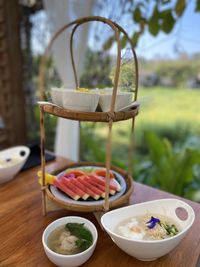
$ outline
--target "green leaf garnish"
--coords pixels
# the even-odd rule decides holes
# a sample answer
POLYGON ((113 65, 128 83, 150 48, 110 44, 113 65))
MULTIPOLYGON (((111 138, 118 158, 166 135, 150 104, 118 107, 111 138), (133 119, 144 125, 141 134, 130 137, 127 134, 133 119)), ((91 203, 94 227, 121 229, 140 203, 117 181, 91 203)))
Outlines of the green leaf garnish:
POLYGON ((91 233, 84 225, 84 223, 67 223, 65 226, 65 227, 70 233, 78 238, 78 240, 76 242, 76 246, 80 248, 83 251, 90 247, 93 241, 93 237, 91 233))
POLYGON ((179 232, 177 228, 174 224, 170 225, 169 225, 165 223, 162 223, 161 221, 160 225, 166 230, 167 235, 174 236, 179 232))

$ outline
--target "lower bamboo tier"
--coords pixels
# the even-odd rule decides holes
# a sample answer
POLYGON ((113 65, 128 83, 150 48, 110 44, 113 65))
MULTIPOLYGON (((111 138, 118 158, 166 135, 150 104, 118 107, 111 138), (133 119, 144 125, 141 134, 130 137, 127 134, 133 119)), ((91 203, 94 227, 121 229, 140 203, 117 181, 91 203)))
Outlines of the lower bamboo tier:
POLYGON ((43 104, 43 110, 48 113, 59 117, 66 118, 71 120, 82 121, 101 122, 109 122, 110 120, 117 121, 127 120, 134 117, 138 114, 139 108, 138 106, 128 111, 123 111, 111 113, 112 112, 86 112, 71 110, 62 108, 62 107, 55 106, 51 104, 43 104))
MULTIPOLYGON (((48 197, 49 198, 59 206, 62 208, 73 211, 85 212, 89 212, 104 211, 104 207, 103 204, 91 205, 89 206, 73 204, 74 203, 68 203, 57 198, 51 192, 49 187, 46 187, 45 191, 48 197)), ((110 168, 115 171, 121 175, 123 177, 126 184, 126 190, 124 194, 118 198, 114 200, 109 202, 109 209, 115 208, 121 206, 129 201, 129 199, 133 191, 133 179, 127 172, 120 168, 113 166, 110 168)), ((90 166, 96 166, 105 167, 105 165, 106 164, 86 162, 88 163, 83 162, 85 163, 77 163, 68 165, 68 166, 64 169, 85 166, 83 167, 90 166)), ((59 172, 54 172, 55 175, 59 172)), ((61 172, 61 171, 62 170, 58 171, 61 172)))

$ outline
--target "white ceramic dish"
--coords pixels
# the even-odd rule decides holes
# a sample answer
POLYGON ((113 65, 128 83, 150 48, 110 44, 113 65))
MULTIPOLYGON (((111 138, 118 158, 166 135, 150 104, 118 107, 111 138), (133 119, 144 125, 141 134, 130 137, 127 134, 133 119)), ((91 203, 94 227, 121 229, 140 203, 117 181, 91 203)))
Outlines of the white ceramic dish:
POLYGON ((98 235, 96 228, 93 223, 86 219, 82 217, 72 216, 67 216, 69 217, 64 217, 54 221, 46 227, 46 228, 43 233, 42 238, 42 242, 44 250, 49 260, 58 266, 63 267, 74 267, 82 265, 85 262, 90 258, 93 253, 97 243, 98 235), (74 223, 84 223, 84 226, 88 228, 92 234, 93 236, 93 242, 91 246, 86 250, 80 253, 73 255, 62 255, 54 252, 48 247, 47 242, 49 234, 56 228, 69 222, 74 223))
POLYGON ((134 101, 132 102, 131 103, 131 104, 120 109, 117 111, 124 111, 122 112, 128 111, 132 109, 136 108, 140 106, 139 102, 135 101, 134 101))
MULTIPOLYGON (((133 93, 129 92, 117 92, 117 94, 115 104, 115 111, 118 111, 123 108, 131 104, 133 95, 133 93)), ((99 105, 102 111, 105 112, 109 111, 110 110, 112 95, 112 91, 108 91, 104 94, 100 94, 99 97, 99 105)))
POLYGON ((0 160, 1 162, 5 162, 4 166, 0 166, 0 183, 8 182, 9 181, 14 178, 14 177, 21 169, 25 163, 30 153, 30 149, 28 147, 24 146, 18 146, 0 151, 0 160), (6 163, 7 161, 7 165, 6 163))
MULTIPOLYGON (((82 92, 71 89, 57 88, 52 88, 51 91, 51 96, 53 103, 61 107, 68 109, 86 112, 95 112, 97 108, 98 104, 103 112, 108 112, 110 109, 113 89, 95 89, 90 91, 92 92, 82 92)), ((129 92, 119 92, 118 90, 115 103, 115 111, 119 111, 125 107, 129 106, 130 105, 132 101, 133 93, 129 92)))
POLYGON ((63 101, 62 103, 63 95, 62 97, 63 89, 61 88, 51 88, 51 94, 52 102, 57 105, 61 107, 63 106, 63 101))
MULTIPOLYGON (((104 199, 98 200, 86 200, 88 201, 80 200, 74 200, 69 197, 56 188, 55 186, 51 185, 50 188, 51 191, 54 196, 58 199, 67 203, 70 203, 82 206, 89 206, 100 205, 104 203, 104 199)), ((112 170, 112 171, 116 176, 117 180, 121 186, 121 190, 114 195, 109 197, 109 201, 111 202, 117 199, 125 193, 127 187, 124 178, 118 173, 112 170)), ((98 169, 100 169, 100 167, 92 166, 89 166, 85 167, 80 167, 81 170, 93 168, 98 169)), ((64 173, 65 171, 57 175, 59 177, 61 177, 64 173)), ((77 166, 75 169, 79 169, 77 166)))
POLYGON ((69 109, 88 112, 93 112, 96 110, 99 100, 99 95, 94 93, 84 92, 78 92, 75 90, 71 90, 65 89, 67 90, 63 90, 63 107, 69 109))
POLYGON ((117 209, 109 212, 103 215, 101 219, 101 223, 113 241, 121 249, 128 254, 140 260, 147 261, 151 261, 165 255, 174 249, 186 235, 194 222, 195 216, 193 209, 186 203, 180 200, 176 199, 160 199, 162 200, 157 200, 129 206, 117 209), (167 239, 150 241, 144 240, 131 240, 125 237, 119 235, 115 233, 116 226, 122 221, 131 217, 143 215, 147 213, 157 214, 164 215, 175 220, 180 227, 181 227, 181 231, 176 235, 167 239), (180 220, 176 214, 176 208, 180 208, 184 209, 188 216, 186 220, 180 220))
POLYGON ((68 109, 86 112, 93 112, 96 110, 99 100, 99 95, 95 93, 85 92, 80 92, 76 90, 70 89, 56 88, 52 88, 51 91, 51 95, 53 103, 60 106, 65 108, 68 109))

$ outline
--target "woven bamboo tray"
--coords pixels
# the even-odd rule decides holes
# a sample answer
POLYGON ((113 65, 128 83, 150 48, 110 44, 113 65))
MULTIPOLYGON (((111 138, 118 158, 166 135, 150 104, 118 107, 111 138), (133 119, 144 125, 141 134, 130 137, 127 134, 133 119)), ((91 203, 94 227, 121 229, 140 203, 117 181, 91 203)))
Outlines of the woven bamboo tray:
MULTIPOLYGON (((132 167, 133 136, 134 130, 135 118, 138 113, 138 106, 135 107, 127 111, 121 112, 115 112, 115 104, 117 93, 119 79, 121 59, 121 47, 120 34, 123 34, 127 39, 130 44, 133 55, 135 69, 132 74, 135 78, 135 85, 132 91, 134 96, 132 100, 137 101, 138 85, 138 66, 136 54, 131 40, 125 30, 115 22, 105 18, 96 16, 92 16, 78 19, 62 27, 52 38, 41 60, 39 71, 39 80, 40 100, 44 101, 45 91, 44 87, 45 81, 45 71, 48 55, 54 42, 61 33, 68 28, 73 26, 70 39, 70 47, 71 61, 74 73, 75 84, 77 89, 79 88, 79 84, 76 71, 73 53, 73 40, 74 34, 78 27, 83 24, 92 21, 102 22, 110 26, 114 32, 117 43, 117 57, 112 96, 111 101, 110 110, 107 112, 82 112, 75 110, 66 109, 46 103, 47 104, 39 104, 40 110, 40 121, 41 143, 41 157, 42 179, 43 213, 45 216, 46 212, 46 199, 48 198, 60 206, 67 209, 85 212, 86 211, 106 211, 127 202, 133 190, 133 179, 127 172, 113 166, 112 169, 116 171, 123 176, 126 182, 127 188, 126 193, 114 201, 110 202, 109 199, 109 172, 111 168, 111 157, 112 130, 113 122, 131 119, 132 120, 131 137, 128 156, 129 160, 129 174, 132 167), (108 133, 106 145, 106 161, 104 165, 106 169, 105 201, 103 205, 99 205, 86 207, 82 207, 63 202, 56 198, 45 184, 45 137, 44 114, 46 113, 51 114, 56 116, 73 120, 81 121, 104 122, 108 122, 108 133)), ((72 166, 80 166, 80 163, 78 163, 72 166)), ((81 166, 87 166, 87 164, 81 164, 81 166)), ((99 165, 95 162, 95 166, 99 165)))
POLYGON ((50 104, 42 104, 42 105, 44 112, 60 117, 72 120, 80 121, 99 122, 108 122, 111 120, 114 122, 131 119, 137 115, 139 111, 139 107, 136 107, 125 112, 122 111, 118 112, 112 112, 114 113, 108 112, 82 112, 74 110, 65 109, 60 107, 54 106, 50 104))
MULTIPOLYGON (((104 205, 102 204, 98 204, 89 206, 89 205, 85 206, 83 200, 83 204, 77 203, 79 204, 72 203, 68 203, 57 198, 55 196, 51 191, 49 186, 47 186, 45 190, 48 197, 59 206, 68 210, 78 211, 83 212, 89 212, 104 211, 104 205)), ((111 169, 119 174, 123 177, 126 184, 126 190, 124 194, 115 200, 109 202, 109 206, 110 208, 114 208, 122 205, 127 202, 128 202, 129 198, 133 191, 133 187, 132 178, 127 172, 121 169, 114 166, 112 166, 111 169)), ((82 162, 84 163, 76 163, 68 165, 67 168, 72 168, 84 166, 84 167, 89 166, 94 166, 105 167, 105 164, 90 162, 86 162, 88 163, 82 162)), ((55 176, 58 172, 54 172, 55 176)))

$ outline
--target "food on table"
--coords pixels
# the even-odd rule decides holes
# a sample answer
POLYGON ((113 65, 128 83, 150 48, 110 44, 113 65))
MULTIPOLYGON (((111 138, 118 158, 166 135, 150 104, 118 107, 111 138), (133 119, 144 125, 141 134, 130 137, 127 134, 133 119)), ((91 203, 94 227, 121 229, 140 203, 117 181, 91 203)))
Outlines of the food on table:
POLYGON ((146 214, 141 216, 131 217, 123 221, 118 224, 115 230, 116 233, 129 239, 136 240, 156 240, 165 239, 176 235, 180 232, 180 228, 174 220, 166 216, 161 215, 147 214, 146 214))
MULTIPOLYGON (((76 193, 77 195, 85 200, 90 196, 84 191, 86 190, 83 190, 79 187, 75 185, 72 181, 72 179, 69 179, 65 177, 61 177, 60 179, 61 183, 76 193)), ((76 178, 73 178, 73 180, 76 180, 76 178)))
POLYGON ((79 194, 78 196, 76 192, 70 189, 66 186, 60 181, 56 179, 55 179, 53 183, 54 187, 55 186, 63 192, 65 193, 73 199, 76 200, 80 199, 80 198, 79 194))
MULTIPOLYGON (((106 179, 105 181, 106 173, 106 169, 101 168, 97 169, 70 169, 65 172, 61 177, 57 177, 49 174, 45 174, 45 179, 46 183, 54 186, 71 198, 75 200, 88 200, 92 199, 97 200, 101 198, 105 198, 105 193, 106 179)), ((114 195, 121 190, 121 186, 115 177, 114 173, 110 170, 109 177, 109 194, 114 195)), ((42 174, 40 171, 38 174, 39 179, 39 183, 42 184, 42 174)))
POLYGON ((90 185, 90 181, 86 178, 88 177, 84 175, 85 176, 81 176, 77 177, 77 180, 84 185, 86 192, 88 188, 89 189, 91 193, 90 196, 91 196, 96 200, 98 200, 101 196, 104 197, 104 192, 100 190, 91 184, 90 185))
POLYGON ((85 250, 91 246, 93 242, 93 238, 92 234, 88 228, 84 226, 84 223, 68 223, 58 227, 50 233, 47 243, 49 248, 55 252, 61 254, 67 255, 71 255, 79 253, 85 250))
POLYGON ((77 169, 73 169, 75 170, 71 170, 64 174, 65 177, 71 177, 69 176, 73 177, 77 177, 85 174, 86 173, 82 171, 77 169))
POLYGON ((91 91, 87 88, 77 88, 76 91, 81 92, 89 92, 91 91))
MULTIPOLYGON (((94 172, 94 173, 99 176, 102 177, 106 177, 106 169, 99 169, 94 172)), ((112 171, 109 172, 109 177, 110 179, 114 178, 114 175, 112 171)))

